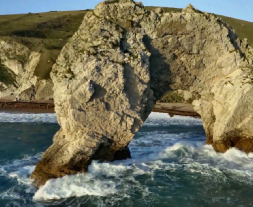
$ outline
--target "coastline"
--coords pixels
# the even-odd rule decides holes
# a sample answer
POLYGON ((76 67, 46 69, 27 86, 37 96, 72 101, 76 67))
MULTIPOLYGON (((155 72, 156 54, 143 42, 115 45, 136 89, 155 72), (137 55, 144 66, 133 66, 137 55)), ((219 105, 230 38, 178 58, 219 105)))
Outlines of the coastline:
POLYGON ((192 104, 182 103, 156 103, 155 107, 153 108, 152 112, 167 113, 172 117, 175 115, 186 116, 194 117, 197 118, 201 118, 201 116, 195 111, 193 106, 192 104))
POLYGON ((35 114, 42 113, 55 113, 54 109, 54 105, 53 101, 36 101, 30 102, 14 101, 4 100, 0 100, 0 113, 37 113, 35 114))
MULTIPOLYGON (((54 108, 54 102, 52 101, 33 101, 29 102, 19 101, 13 101, 6 99, 0 99, 0 113, 33 113, 37 114, 40 113, 55 113, 54 108)), ((174 115, 187 116, 198 118, 201 118, 199 114, 196 112, 191 104, 175 103, 157 103, 152 111, 153 112, 166 113, 173 117, 174 115)))

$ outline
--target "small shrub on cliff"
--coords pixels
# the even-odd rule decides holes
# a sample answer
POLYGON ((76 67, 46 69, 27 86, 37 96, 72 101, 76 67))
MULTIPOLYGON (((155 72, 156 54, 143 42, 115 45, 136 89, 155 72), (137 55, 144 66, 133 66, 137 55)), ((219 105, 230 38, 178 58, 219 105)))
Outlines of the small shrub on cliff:
POLYGON ((0 60, 0 82, 5 83, 3 84, 9 85, 13 84, 14 86, 16 85, 15 74, 9 69, 4 65, 3 65, 0 60))
POLYGON ((105 2, 110 3, 118 3, 120 1, 118 0, 105 0, 105 2))
POLYGON ((184 98, 178 95, 178 93, 174 92, 170 92, 166 94, 158 101, 161 103, 182 103, 184 102, 184 98))

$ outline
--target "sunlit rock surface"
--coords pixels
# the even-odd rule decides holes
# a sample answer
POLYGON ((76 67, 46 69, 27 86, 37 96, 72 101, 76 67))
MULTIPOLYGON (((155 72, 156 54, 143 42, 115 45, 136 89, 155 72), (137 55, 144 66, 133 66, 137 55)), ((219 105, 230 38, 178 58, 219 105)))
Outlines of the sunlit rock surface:
POLYGON ((32 51, 25 46, 18 43, 12 41, 8 41, 0 39, 0 99, 4 97, 12 97, 13 101, 15 99, 25 101, 39 100, 46 99, 52 99, 53 93, 52 89, 53 85, 52 80, 41 80, 34 75, 36 68, 38 65, 40 60, 41 54, 37 52, 32 51))
POLYGON ((141 3, 136 3, 131 0, 121 0, 112 2, 102 2, 86 15, 81 26, 63 49, 54 66, 51 75, 54 85, 54 98, 58 120, 61 128, 54 137, 53 144, 44 154, 32 175, 36 186, 42 185, 49 179, 85 171, 92 160, 108 160, 123 159, 131 157, 127 146, 148 116, 157 100, 167 91, 183 90, 199 98, 192 102, 197 112, 201 115, 207 137, 207 143, 212 144, 216 150, 224 152, 229 148, 234 146, 247 152, 253 151, 252 139, 253 129, 252 114, 253 110, 252 99, 253 95, 252 50, 245 42, 240 41, 234 31, 225 23, 214 15, 200 12, 190 5, 180 13, 164 13, 161 8, 151 12, 147 11, 141 3))

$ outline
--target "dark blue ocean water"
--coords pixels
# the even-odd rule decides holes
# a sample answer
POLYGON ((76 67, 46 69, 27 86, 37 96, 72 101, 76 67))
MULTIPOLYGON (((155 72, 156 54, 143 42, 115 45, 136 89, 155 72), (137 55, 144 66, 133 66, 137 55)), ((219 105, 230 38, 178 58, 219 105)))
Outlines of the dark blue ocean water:
POLYGON ((48 181, 45 186, 38 190, 32 186, 29 177, 41 155, 52 143, 52 137, 59 128, 54 115, 28 115, 0 114, 0 207, 9 206, 74 206, 137 206, 156 206, 160 207, 167 206, 252 206, 253 178, 253 155, 247 155, 235 149, 230 150, 224 154, 217 153, 209 146, 204 145, 205 141, 205 135, 201 121, 193 118, 174 117, 170 118, 165 114, 152 113, 142 128, 137 134, 130 145, 132 159, 110 163, 101 163, 93 162, 89 168, 89 173, 71 176, 66 176, 62 178, 48 181))

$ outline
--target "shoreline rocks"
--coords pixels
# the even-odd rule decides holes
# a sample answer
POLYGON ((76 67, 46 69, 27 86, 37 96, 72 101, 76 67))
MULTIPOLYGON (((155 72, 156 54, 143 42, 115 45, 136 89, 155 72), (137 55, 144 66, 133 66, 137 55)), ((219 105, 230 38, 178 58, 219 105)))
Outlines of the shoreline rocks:
POLYGON ((251 98, 253 94, 253 60, 253 52, 252 48, 239 39, 233 29, 214 15, 200 12, 190 5, 180 13, 165 13, 160 9, 151 12, 147 11, 141 3, 136 3, 131 0, 119 0, 110 2, 106 1, 99 3, 93 11, 88 12, 78 30, 62 50, 51 73, 54 86, 55 111, 61 128, 54 137, 52 146, 44 153, 31 176, 36 186, 43 185, 49 179, 86 171, 92 160, 111 161, 130 157, 127 146, 148 116, 157 101, 168 91, 183 91, 187 94, 193 94, 196 98, 193 102, 194 108, 202 118, 207 137, 207 143, 212 144, 215 149, 222 152, 233 146, 239 146, 245 151, 250 151, 252 147, 244 148, 253 138, 253 120, 251 116, 253 112, 253 107, 251 98), (247 137, 247 141, 239 142, 247 137))

